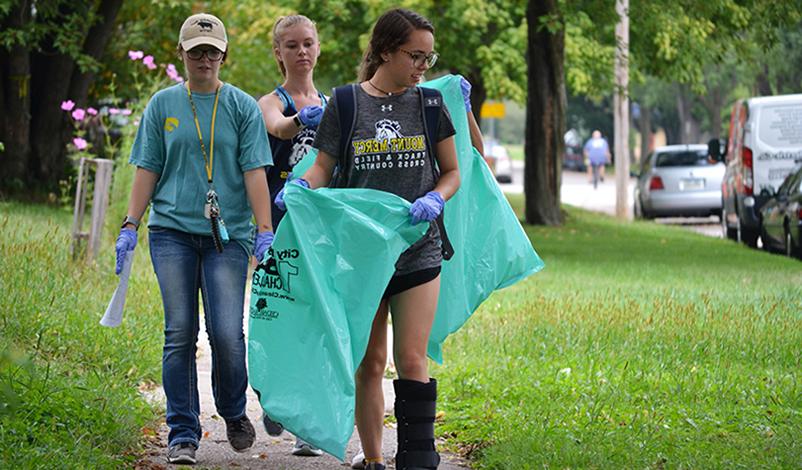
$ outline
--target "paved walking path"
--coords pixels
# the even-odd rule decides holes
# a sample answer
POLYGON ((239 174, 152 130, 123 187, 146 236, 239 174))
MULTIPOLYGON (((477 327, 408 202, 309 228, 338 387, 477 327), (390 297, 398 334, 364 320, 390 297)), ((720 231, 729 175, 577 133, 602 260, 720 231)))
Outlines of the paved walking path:
MULTIPOLYGON (((200 397, 201 419, 204 435, 197 453, 198 464, 196 468, 279 469, 307 470, 322 469, 350 469, 350 459, 358 452, 359 441, 355 430, 347 450, 347 462, 341 462, 326 453, 320 457, 298 457, 290 454, 296 439, 287 432, 278 437, 272 437, 267 435, 261 422, 261 408, 253 391, 249 387, 248 394, 247 414, 256 428, 256 441, 253 447, 244 453, 235 453, 227 442, 224 422, 216 413, 211 385, 211 355, 204 324, 201 320, 201 328, 198 344, 198 384, 200 397)), ((178 468, 165 462, 168 428, 162 420, 157 437, 147 450, 147 455, 137 466, 141 469, 178 468)), ((385 427, 383 435, 383 456, 390 461, 395 452, 395 428, 385 427)), ((457 470, 469 468, 466 462, 453 455, 441 453, 442 462, 439 468, 443 470, 457 470)), ((394 400, 394 393, 391 380, 385 379, 383 385, 385 396, 386 414, 391 414, 394 400)), ((164 400, 162 389, 157 389, 152 395, 163 404, 164 400)), ((387 468, 395 468, 392 464, 387 468)))

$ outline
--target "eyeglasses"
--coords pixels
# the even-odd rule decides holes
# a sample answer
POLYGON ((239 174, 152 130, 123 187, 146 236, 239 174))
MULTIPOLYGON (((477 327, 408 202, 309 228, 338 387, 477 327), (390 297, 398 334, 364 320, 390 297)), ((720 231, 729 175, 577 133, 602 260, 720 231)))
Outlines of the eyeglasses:
POLYGON ((223 57, 224 53, 216 48, 204 49, 194 48, 186 52, 187 57, 193 60, 199 60, 205 55, 209 60, 214 62, 219 60, 223 57))
POLYGON ((424 54, 419 52, 411 52, 404 49, 399 48, 399 50, 405 53, 410 56, 413 61, 414 66, 419 67, 425 63, 429 68, 433 67, 436 63, 439 57, 438 53, 433 51, 428 54, 424 54))

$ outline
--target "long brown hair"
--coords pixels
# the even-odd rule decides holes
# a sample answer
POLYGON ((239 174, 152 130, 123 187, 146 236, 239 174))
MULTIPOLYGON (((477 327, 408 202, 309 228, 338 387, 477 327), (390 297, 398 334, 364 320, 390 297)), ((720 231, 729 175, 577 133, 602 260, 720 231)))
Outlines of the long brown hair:
MULTIPOLYGON (((279 49, 283 32, 287 29, 298 24, 309 24, 315 32, 316 38, 318 35, 317 29, 315 23, 306 16, 298 14, 298 15, 281 16, 274 25, 272 33, 272 40, 274 51, 279 49)), ((283 76, 286 77, 286 69, 284 65, 274 53, 276 61, 283 76)))
POLYGON ((401 45, 408 41, 412 32, 416 30, 426 30, 434 34, 434 27, 428 19, 413 11, 399 8, 387 11, 378 19, 372 31, 371 38, 362 60, 359 73, 359 81, 366 81, 373 77, 380 65, 384 62, 381 56, 383 53, 396 51, 401 45))

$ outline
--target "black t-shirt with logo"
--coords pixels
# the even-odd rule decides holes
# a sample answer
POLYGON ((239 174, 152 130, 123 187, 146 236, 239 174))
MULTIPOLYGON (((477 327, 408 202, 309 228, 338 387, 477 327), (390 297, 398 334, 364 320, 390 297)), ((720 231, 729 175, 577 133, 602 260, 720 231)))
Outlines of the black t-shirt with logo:
MULTIPOLYGON (((433 168, 433 158, 427 153, 418 87, 409 88, 403 93, 386 97, 373 97, 357 85, 356 123, 346 157, 339 155, 340 124, 334 99, 329 102, 317 131, 313 146, 341 161, 347 161, 347 174, 341 175, 346 187, 375 189, 392 193, 412 202, 433 189, 436 184, 433 168)), ((439 233, 435 224, 431 225, 425 236, 403 253, 396 264, 396 274, 403 274, 439 266, 442 260, 439 233)), ((456 134, 446 107, 442 105, 437 134, 438 142, 456 134)))

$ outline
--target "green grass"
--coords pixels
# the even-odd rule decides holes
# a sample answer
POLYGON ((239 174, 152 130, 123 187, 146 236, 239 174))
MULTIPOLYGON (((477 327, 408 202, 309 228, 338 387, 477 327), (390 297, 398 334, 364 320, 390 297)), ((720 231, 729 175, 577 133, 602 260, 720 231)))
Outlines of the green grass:
MULTIPOLYGON (((492 295, 460 332, 449 339, 445 347, 445 365, 432 371, 441 383, 441 407, 446 415, 437 428, 451 446, 469 454, 477 468, 800 468, 802 451, 802 263, 742 247, 728 241, 704 237, 679 228, 642 222, 620 225, 613 219, 568 207, 566 224, 561 227, 524 227, 546 266, 545 270, 516 285, 492 295)), ((517 208, 522 204, 520 196, 512 201, 517 208)))
MULTIPOLYGON (((70 254, 71 209, 0 202, 0 310, 0 468, 109 468, 133 465, 142 439, 142 427, 151 425, 158 412, 139 395, 137 388, 142 382, 160 382, 160 352, 162 339, 161 301, 149 264, 146 242, 137 253, 122 326, 114 329, 102 327, 98 324, 118 280, 113 272, 114 255, 109 243, 104 247, 97 266, 72 261, 70 254)), ((104 238, 112 240, 115 234, 106 233, 104 238)))

